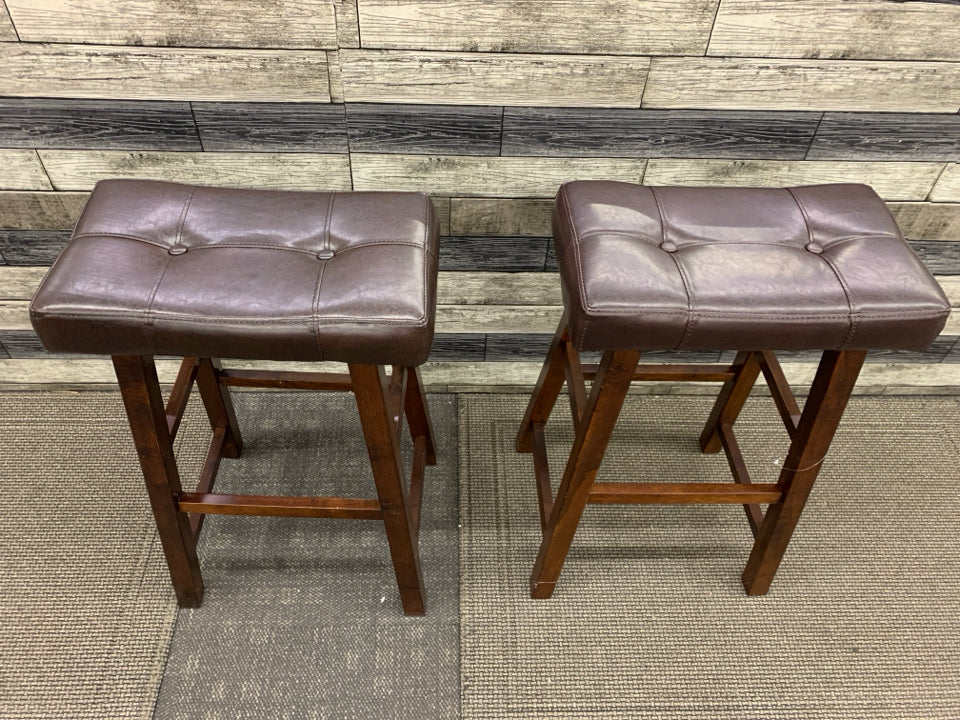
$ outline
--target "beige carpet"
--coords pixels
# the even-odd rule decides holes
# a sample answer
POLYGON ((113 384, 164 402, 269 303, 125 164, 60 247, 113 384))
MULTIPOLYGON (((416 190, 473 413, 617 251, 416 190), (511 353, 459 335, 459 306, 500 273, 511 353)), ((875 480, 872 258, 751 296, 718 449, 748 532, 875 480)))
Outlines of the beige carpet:
MULTIPOLYGON (((960 398, 857 398, 851 406, 769 596, 746 598, 738 580, 752 541, 740 506, 588 507, 553 599, 530 601, 526 584, 540 539, 530 456, 513 453, 513 437, 525 403, 522 398, 473 395, 460 397, 461 516, 461 677, 463 718, 960 718, 960 402, 960 398)), ((600 476, 609 479, 729 479, 723 456, 700 456, 695 442, 710 401, 697 397, 630 397, 600 476)), ((766 400, 756 400, 737 427, 756 482, 774 480, 785 448, 766 400)), ((563 471, 561 454, 551 456, 554 479, 563 471)), ((554 419, 569 425, 568 410, 558 407, 554 419)))

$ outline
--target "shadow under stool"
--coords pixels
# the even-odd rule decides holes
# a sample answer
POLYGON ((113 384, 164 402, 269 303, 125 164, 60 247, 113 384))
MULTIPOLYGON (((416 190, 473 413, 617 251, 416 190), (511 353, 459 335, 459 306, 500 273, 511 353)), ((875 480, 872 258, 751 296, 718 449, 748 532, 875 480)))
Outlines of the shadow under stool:
POLYGON ((871 188, 861 185, 827 185, 777 189, 739 188, 648 187, 618 182, 580 181, 561 186, 553 211, 553 228, 565 309, 517 436, 517 452, 533 453, 543 538, 531 577, 532 598, 550 598, 587 503, 742 503, 756 539, 741 578, 748 595, 767 593, 834 435, 868 350, 925 349, 940 333, 951 310, 941 288, 905 242, 887 208, 871 188), (735 483, 596 482, 596 477, 630 384, 639 380, 723 382, 699 440, 704 453, 725 451, 735 483), (763 375, 792 442, 776 484, 751 483, 732 428, 759 375, 763 375), (555 497, 552 490, 543 428, 565 383, 569 394, 575 438, 555 497), (801 413, 774 353, 778 350, 818 350, 823 354, 801 413), (639 364, 641 352, 665 350, 737 350, 733 364, 639 364), (580 351, 602 351, 600 365, 581 364, 580 351))
POLYGON ((31 320, 40 339, 50 351, 111 355, 179 605, 198 607, 204 593, 196 546, 205 513, 383 520, 404 612, 421 615, 426 609, 418 539, 424 467, 435 463, 434 437, 418 368, 428 357, 433 336, 436 303, 438 223, 431 201, 421 193, 268 191, 199 187, 154 181, 108 180, 97 184, 65 249, 44 280, 31 305, 31 320), (378 498, 305 497, 215 494, 212 490, 221 459, 239 457, 243 444, 228 389, 232 386, 350 391, 355 395, 378 498), (196 384, 212 428, 212 439, 196 491, 184 492, 172 448, 189 395, 196 384), (289 361, 338 361, 348 364, 348 373, 223 369, 219 358, 289 361), (154 361, 156 354, 184 357, 168 402, 163 401, 154 361), (404 417, 413 443, 413 466, 407 483, 400 450, 404 417))

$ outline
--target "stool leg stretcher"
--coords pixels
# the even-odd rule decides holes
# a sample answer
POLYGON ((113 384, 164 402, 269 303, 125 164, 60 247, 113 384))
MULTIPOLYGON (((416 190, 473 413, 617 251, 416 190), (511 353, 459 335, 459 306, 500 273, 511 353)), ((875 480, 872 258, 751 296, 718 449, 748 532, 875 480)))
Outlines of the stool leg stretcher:
POLYGON ((224 370, 216 358, 184 358, 166 405, 163 401, 153 356, 117 356, 113 361, 157 526, 179 605, 196 608, 202 602, 203 584, 196 547, 205 514, 219 514, 378 519, 384 522, 402 604, 405 614, 425 613, 424 585, 417 547, 425 465, 436 465, 435 440, 418 367, 394 367, 389 377, 382 365, 349 364, 349 374, 224 370), (221 459, 240 457, 243 443, 228 386, 235 386, 347 391, 354 392, 377 491, 378 498, 304 497, 216 494, 212 492, 221 459), (183 492, 172 445, 194 384, 201 396, 212 430, 212 438, 195 492, 183 492), (413 442, 413 463, 409 483, 405 483, 400 448, 404 416, 413 442))
POLYGON ((688 503, 742 503, 756 541, 741 578, 748 595, 764 595, 769 589, 836 430, 866 355, 865 351, 825 351, 801 414, 773 351, 739 351, 732 365, 639 365, 640 350, 607 350, 597 368, 583 365, 571 343, 565 314, 559 325, 516 439, 517 452, 532 453, 543 537, 531 577, 531 596, 548 599, 552 594, 585 507, 589 503, 671 504, 688 503), (595 482, 610 437, 632 381, 664 380, 724 382, 699 439, 703 453, 725 452, 735 483, 595 482), (752 484, 732 429, 755 383, 762 373, 792 443, 777 483, 752 484), (543 428, 566 382, 576 435, 557 493, 552 493, 543 428), (584 379, 594 380, 587 396, 584 379), (760 504, 769 505, 764 514, 760 504))

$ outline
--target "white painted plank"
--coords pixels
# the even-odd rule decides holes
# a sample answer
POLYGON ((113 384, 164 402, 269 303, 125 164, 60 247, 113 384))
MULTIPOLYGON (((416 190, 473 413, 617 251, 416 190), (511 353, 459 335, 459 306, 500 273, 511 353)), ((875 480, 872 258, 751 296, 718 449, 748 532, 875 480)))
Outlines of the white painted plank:
POLYGON ((5 6, 4 0, 0 0, 0 42, 9 41, 14 42, 18 40, 18 36, 5 6))
POLYGON ((318 51, 143 48, 111 46, 0 43, 0 95, 47 97, 249 101, 330 102, 326 51, 318 51))
POLYGON ((881 197, 890 200, 924 200, 943 169, 943 163, 814 161, 773 161, 690 159, 651 159, 643 182, 648 185, 721 186, 756 186, 771 187, 826 183, 856 182, 871 185, 881 197))
POLYGON ((60 229, 70 229, 75 223, 90 193, 69 193, 25 191, 0 191, 0 228, 25 230, 60 229))
POLYGON ((947 165, 930 194, 929 199, 934 202, 947 202, 960 203, 960 162, 947 165))
POLYGON ((450 235, 495 235, 550 236, 553 199, 455 198, 451 198, 450 235))
POLYGON ((91 43, 136 46, 265 48, 293 48, 316 49, 337 47, 337 30, 332 0, 229 0, 195 0, 185 3, 162 0, 5 0, 23 42, 91 43))
POLYGON ((562 313, 562 306, 537 306, 533 305, 513 306, 439 305, 436 314, 436 331, 440 333, 509 333, 516 334, 537 333, 552 334, 556 329, 562 313))
POLYGON ((0 166, 3 170, 0 174, 0 190, 51 190, 52 187, 35 150, 0 149, 0 166))
POLYGON ((960 203, 888 203, 888 206, 907 238, 919 240, 947 240, 960 241, 960 203))
POLYGON ((576 179, 604 179, 641 182, 646 161, 629 159, 559 158, 537 158, 364 154, 354 153, 351 157, 355 190, 383 190, 394 189, 417 190, 433 194, 453 196, 486 196, 553 197, 561 183, 576 179))
MULTIPOLYGON (((936 279, 944 291, 952 307, 960 307, 960 276, 936 276, 936 279)), ((957 318, 960 319, 960 313, 957 318)))
POLYGON ((364 48, 376 48, 529 53, 570 53, 636 55, 703 55, 706 48, 718 0, 552 0, 548 3, 541 0, 361 0, 359 8, 364 48))
POLYGON ((0 300, 29 300, 33 295, 47 271, 47 267, 28 267, 0 266, 0 300))
POLYGON ((939 2, 890 2, 886 0, 723 0, 716 18, 707 55, 726 57, 829 58, 843 59, 960 60, 960 5, 939 2))
POLYGON ((338 48, 360 48, 360 42, 357 0, 332 0, 335 13, 338 48))
POLYGON ((716 58, 689 58, 653 58, 643 100, 644 108, 757 109, 796 110, 838 110, 896 112, 957 112, 960 107, 960 63, 716 58))
POLYGON ((342 154, 272 153, 153 152, 43 150, 39 153, 56 190, 90 190, 98 180, 106 178, 130 178, 164 180, 194 184, 258 188, 301 190, 350 190, 349 158, 342 154))
POLYGON ((508 54, 498 53, 456 53, 378 50, 345 50, 339 52, 346 102, 359 102, 539 106, 638 107, 650 64, 649 58, 616 56, 508 54))
POLYGON ((32 327, 30 323, 29 314, 29 301, 25 300, 0 300, 0 330, 28 330, 32 327))
MULTIPOLYGON (((516 306, 537 305, 547 305, 558 306, 562 305, 562 297, 558 273, 538 272, 522 272, 514 273, 492 272, 439 272, 438 277, 438 305, 512 305, 516 306)), ((0 287, 4 286, 1 274, 0 276, 0 287)))

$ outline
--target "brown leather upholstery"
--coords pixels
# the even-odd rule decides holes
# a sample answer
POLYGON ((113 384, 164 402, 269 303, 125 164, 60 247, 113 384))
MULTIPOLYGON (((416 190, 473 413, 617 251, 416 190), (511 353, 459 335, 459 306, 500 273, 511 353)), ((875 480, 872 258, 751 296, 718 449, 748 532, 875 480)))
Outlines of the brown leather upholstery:
POLYGON ((779 189, 739 188, 645 187, 620 182, 578 181, 560 188, 554 212, 554 235, 574 347, 580 350, 632 349, 744 349, 925 349, 942 329, 951 308, 933 277, 904 241, 893 218, 871 188, 861 185, 826 185, 779 189))
POLYGON ((396 192, 293 192, 210 188, 149 181, 109 180, 97 184, 66 248, 43 282, 31 305, 31 318, 38 336, 50 351, 127 355, 165 355, 415 365, 425 362, 433 340, 439 227, 431 201, 424 194, 396 192))

